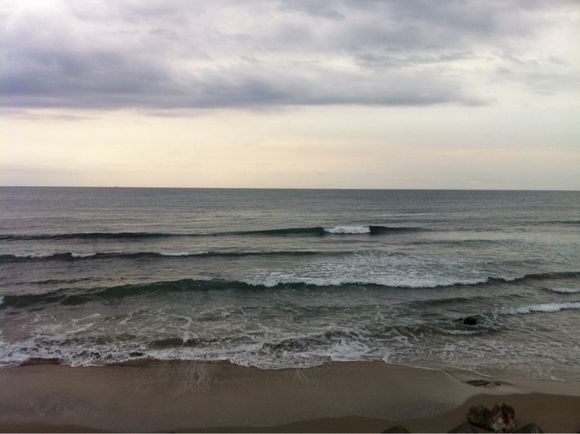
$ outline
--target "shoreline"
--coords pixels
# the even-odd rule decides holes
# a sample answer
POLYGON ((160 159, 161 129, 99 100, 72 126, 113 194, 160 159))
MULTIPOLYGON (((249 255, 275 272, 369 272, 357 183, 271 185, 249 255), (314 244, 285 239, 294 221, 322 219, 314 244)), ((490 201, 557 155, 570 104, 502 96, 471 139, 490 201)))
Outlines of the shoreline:
POLYGON ((380 432, 396 424, 416 432, 447 431, 463 422, 470 405, 492 405, 497 402, 505 402, 515 407, 518 426, 534 422, 546 431, 575 432, 580 429, 580 382, 560 382, 518 379, 499 375, 488 377, 465 371, 445 371, 388 364, 384 362, 331 362, 317 367, 270 370, 235 365, 228 362, 208 362, 149 361, 97 367, 70 367, 47 362, 35 362, 20 366, 0 369, 0 432, 154 431, 231 432, 306 432, 343 431, 380 432), (489 385, 475 386, 466 382, 481 379, 491 381, 489 385))

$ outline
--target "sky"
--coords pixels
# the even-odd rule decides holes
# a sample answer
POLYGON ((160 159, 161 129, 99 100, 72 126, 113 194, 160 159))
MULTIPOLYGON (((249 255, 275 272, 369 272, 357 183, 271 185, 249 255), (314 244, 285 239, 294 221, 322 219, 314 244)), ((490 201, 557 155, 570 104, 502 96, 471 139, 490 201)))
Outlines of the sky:
POLYGON ((580 190, 580 1, 566 0, 398 0, 269 0, 141 0, 0 0, 0 185, 191 187, 311 188, 554 189, 580 190))

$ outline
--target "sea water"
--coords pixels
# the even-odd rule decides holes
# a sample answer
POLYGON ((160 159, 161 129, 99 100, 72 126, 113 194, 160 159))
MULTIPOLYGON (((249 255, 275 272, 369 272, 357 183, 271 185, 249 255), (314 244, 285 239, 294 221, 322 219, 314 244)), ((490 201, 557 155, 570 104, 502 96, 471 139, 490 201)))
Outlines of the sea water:
POLYGON ((0 188, 0 366, 11 366, 33 359, 54 359, 73 366, 101 365, 136 360, 222 360, 264 368, 309 367, 331 361, 380 360, 423 367, 472 369, 483 373, 500 370, 537 378, 580 379, 580 192, 365 190, 148 189, 125 188, 0 188))

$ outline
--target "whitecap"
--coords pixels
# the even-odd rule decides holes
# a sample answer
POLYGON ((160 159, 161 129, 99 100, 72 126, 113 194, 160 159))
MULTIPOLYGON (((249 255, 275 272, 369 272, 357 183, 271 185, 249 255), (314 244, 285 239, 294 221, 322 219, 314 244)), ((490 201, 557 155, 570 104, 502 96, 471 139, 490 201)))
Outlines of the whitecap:
POLYGON ((324 228, 324 231, 331 234, 369 234, 371 231, 369 226, 337 226, 330 228, 324 228))
POLYGON ((580 288, 575 288, 561 287, 559 288, 548 288, 549 291, 556 293, 567 294, 571 294, 580 293, 580 288))
POLYGON ((54 253, 18 253, 13 255, 16 257, 21 258, 46 258, 54 255, 54 253))
POLYGON ((160 256, 171 257, 178 257, 197 256, 202 256, 210 254, 210 252, 208 251, 193 252, 189 251, 184 251, 182 252, 163 252, 159 253, 160 256))
POLYGON ((71 253, 71 256, 77 258, 82 258, 91 257, 96 255, 96 253, 73 253, 75 252, 71 253))
POLYGON ((580 302, 567 302, 563 303, 549 303, 529 305, 509 308, 503 308, 498 310, 497 313, 501 315, 515 315, 519 314, 542 313, 551 313, 558 312, 564 310, 580 309, 580 302))

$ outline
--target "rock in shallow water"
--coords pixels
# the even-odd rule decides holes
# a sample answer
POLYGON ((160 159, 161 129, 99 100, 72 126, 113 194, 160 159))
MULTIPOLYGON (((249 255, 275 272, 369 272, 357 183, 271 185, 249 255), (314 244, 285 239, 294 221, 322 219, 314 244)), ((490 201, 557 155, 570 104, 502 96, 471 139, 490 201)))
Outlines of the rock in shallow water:
POLYGON ((469 317, 464 318, 463 323, 466 325, 477 325, 478 321, 477 317, 471 316, 469 317))
POLYGON ((473 315, 472 316, 462 317, 454 320, 454 322, 457 322, 472 326, 477 325, 480 319, 480 317, 473 315))
POLYGON ((467 415, 468 422, 479 427, 495 432, 513 432, 515 428, 515 411, 513 407, 503 403, 495 405, 492 410, 490 410, 483 406, 471 407, 467 415))

